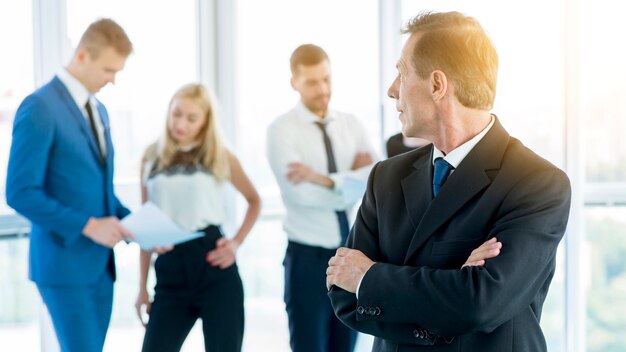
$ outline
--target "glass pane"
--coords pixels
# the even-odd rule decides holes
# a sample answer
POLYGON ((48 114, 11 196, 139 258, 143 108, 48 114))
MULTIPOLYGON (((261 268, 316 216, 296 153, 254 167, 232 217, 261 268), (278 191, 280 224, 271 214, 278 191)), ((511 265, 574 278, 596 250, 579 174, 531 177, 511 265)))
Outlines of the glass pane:
MULTIPOLYGON (((128 59, 124 70, 117 75, 115 85, 106 87, 97 95, 108 109, 112 127, 112 135, 115 148, 115 181, 117 194, 128 207, 133 208, 139 206, 139 170, 141 157, 146 146, 157 138, 164 128, 167 106, 173 93, 184 84, 198 80, 197 65, 196 0, 183 0, 174 2, 134 1, 114 0, 104 1, 67 0, 67 28, 71 48, 75 48, 82 34, 89 24, 99 18, 105 17, 112 18, 124 28, 134 45, 134 52, 128 59)), ((143 339, 144 330, 136 316, 134 306, 138 291, 139 266, 137 245, 120 244, 115 249, 118 278, 116 282, 112 320, 105 346, 105 351, 140 350, 143 339)), ((194 341, 200 336, 200 346, 204 346, 201 337, 195 329, 189 340, 194 341)), ((71 53, 67 53, 68 61, 71 53)))
POLYGON ((34 88, 32 16, 32 1, 19 1, 17 2, 0 2, 0 40, 0 47, 3 53, 0 66, 0 338, 2 349, 32 351, 39 350, 40 340, 38 318, 40 304, 38 294, 34 284, 28 280, 28 240, 23 237, 14 238, 15 229, 24 228, 24 223, 10 215, 14 212, 6 205, 5 192, 6 173, 11 140, 11 132, 15 112, 21 102, 34 88))
MULTIPOLYGON (((456 0, 439 0, 421 1, 403 0, 402 5, 402 17, 405 22, 422 11, 459 11, 478 20, 494 42, 499 56, 499 67, 496 99, 492 112, 498 116, 510 135, 519 139, 527 146, 559 167, 564 166, 564 100, 564 68, 564 18, 563 4, 559 2, 548 2, 537 0, 522 2, 506 2, 491 0, 472 2, 456 0), (528 24, 531 17, 533 25, 528 24)), ((557 268, 548 295, 544 304, 541 323, 547 342, 549 351, 565 351, 565 322, 564 247, 561 243, 557 256, 557 268)))
MULTIPOLYGON (((317 44, 326 50, 331 61, 332 77, 332 91, 331 108, 355 114, 366 126, 373 145, 379 148, 380 122, 378 24, 377 0, 307 1, 275 0, 263 1, 239 0, 237 4, 237 72, 236 93, 239 113, 236 124, 236 153, 261 194, 265 216, 257 224, 241 249, 238 258, 245 286, 247 323, 244 345, 246 351, 289 351, 287 320, 283 300, 283 261, 287 238, 282 230, 280 220, 284 212, 279 191, 265 156, 265 138, 267 126, 277 117, 295 106, 300 96, 290 87, 289 59, 292 52, 299 44, 310 43, 317 44)), ((360 350, 371 351, 371 341, 363 343, 360 350)), ((244 213, 240 202, 238 214, 244 213)))
POLYGON ((587 318, 586 325, 587 331, 586 342, 588 352, 614 352, 626 350, 626 302, 626 239, 626 207, 587 207, 585 211, 586 227, 586 242, 583 268, 589 268, 582 278, 586 288, 587 318))
POLYGON ((12 126, 15 112, 21 102, 34 88, 33 52, 32 15, 31 1, 21 1, 19 2, 0 2, 0 33, 4 33, 0 38, 0 47, 2 51, 0 70, 0 214, 11 212, 6 204, 5 191, 6 174, 11 141, 12 126), (9 33, 12 35, 3 35, 9 33))
POLYGON ((603 182, 626 182, 626 140, 622 136, 626 129, 626 94, 626 65, 626 46, 618 43, 617 34, 626 32, 626 23, 621 16, 626 8, 625 3, 606 0, 583 0, 581 14, 581 68, 580 87, 582 115, 585 119, 586 161, 586 172, 588 181, 603 182))
MULTIPOLYGON (((9 346, 21 350, 30 350, 34 351, 38 349, 40 340, 38 320, 40 301, 36 287, 28 278, 28 238, 7 238, 0 234, 0 337, 1 345, 5 347, 9 346)), ((0 216, 0 221, 4 220, 0 216)))

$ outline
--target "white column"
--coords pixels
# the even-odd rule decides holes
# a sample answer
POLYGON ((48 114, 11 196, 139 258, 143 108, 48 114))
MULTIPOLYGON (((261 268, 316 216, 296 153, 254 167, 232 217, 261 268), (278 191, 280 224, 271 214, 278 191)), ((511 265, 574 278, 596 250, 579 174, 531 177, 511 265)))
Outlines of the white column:
MULTIPOLYGON (((32 0, 33 18, 33 31, 34 59, 33 57, 35 86, 38 87, 49 81, 63 64, 68 52, 68 47, 66 19, 66 4, 65 0, 32 0)), ((41 352, 59 352, 60 348, 54 331, 49 313, 41 300, 39 300, 40 310, 39 319, 40 323, 41 347, 41 352)))
POLYGON ((59 68, 66 64, 67 55, 70 50, 67 36, 66 13, 66 4, 65 0, 33 0, 33 30, 35 87, 38 87, 45 83, 52 78, 59 68))
POLYGON ((395 66, 400 54, 402 42, 402 37, 400 31, 402 25, 401 12, 401 2, 398 0, 378 0, 379 14, 379 78, 380 84, 379 93, 380 105, 381 131, 380 142, 383 144, 381 150, 385 150, 386 137, 400 129, 400 124, 397 118, 397 114, 394 101, 387 96, 387 90, 389 86, 393 81, 397 73, 395 66))
MULTIPOLYGON (((239 117, 237 108, 238 102, 236 98, 237 74, 237 12, 238 0, 197 0, 198 54, 198 66, 199 80, 215 94, 219 102, 218 111, 220 125, 228 142, 236 156, 238 148, 236 128, 239 117)), ((224 226, 226 234, 232 234, 234 225, 237 217, 234 191, 229 189, 225 207, 226 220, 224 226)))
POLYGON ((585 323, 586 319, 584 278, 580 274, 587 272, 584 268, 582 247, 585 241, 584 207, 585 171, 585 139, 583 133, 585 121, 581 113, 580 98, 580 80, 579 73, 581 52, 580 51, 580 0, 564 0, 563 4, 565 11, 565 51, 564 55, 565 113, 565 168, 571 182, 572 190, 572 201, 567 231, 565 237, 566 255, 565 288, 565 307, 566 345, 565 350, 571 352, 585 352, 585 340, 586 336, 585 323))

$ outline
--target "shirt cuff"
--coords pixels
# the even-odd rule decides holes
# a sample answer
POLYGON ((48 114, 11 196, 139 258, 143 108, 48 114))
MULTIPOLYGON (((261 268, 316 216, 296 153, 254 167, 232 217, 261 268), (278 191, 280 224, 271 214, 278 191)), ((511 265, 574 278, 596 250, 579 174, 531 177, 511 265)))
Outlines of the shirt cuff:
POLYGON ((364 277, 365 276, 367 272, 360 278, 360 279, 357 286, 355 294, 358 301, 359 295, 359 290, 364 277))
POLYGON ((332 190, 337 193, 342 193, 342 191, 344 180, 344 176, 341 174, 337 173, 333 173, 328 175, 329 178, 333 181, 334 185, 332 190))

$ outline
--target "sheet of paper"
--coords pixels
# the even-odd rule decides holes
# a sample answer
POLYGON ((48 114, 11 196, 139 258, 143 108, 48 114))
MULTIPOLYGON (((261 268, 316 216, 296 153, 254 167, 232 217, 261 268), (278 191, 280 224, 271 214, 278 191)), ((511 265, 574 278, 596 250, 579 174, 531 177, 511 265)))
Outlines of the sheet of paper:
POLYGON ((203 232, 192 233, 184 230, 163 213, 157 206, 150 202, 146 202, 140 209, 128 215, 121 221, 122 225, 130 231, 135 237, 135 241, 143 250, 149 250, 156 246, 174 245, 203 236, 203 232))
POLYGON ((362 200, 368 183, 364 180, 360 180, 349 176, 345 178, 341 189, 343 196, 344 201, 349 204, 353 204, 362 200))

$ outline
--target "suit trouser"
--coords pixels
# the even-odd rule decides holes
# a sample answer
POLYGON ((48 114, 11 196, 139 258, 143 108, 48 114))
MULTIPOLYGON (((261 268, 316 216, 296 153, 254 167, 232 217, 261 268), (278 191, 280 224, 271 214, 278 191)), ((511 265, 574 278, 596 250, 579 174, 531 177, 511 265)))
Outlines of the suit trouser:
POLYGON ((113 281, 110 273, 107 271, 91 285, 77 286, 55 286, 37 285, 39 291, 52 319, 53 324, 62 352, 102 352, 106 335, 111 316, 113 296, 113 281))
POLYGON ((285 300, 289 323, 290 337, 290 344, 293 352, 350 352, 354 350, 357 333, 342 323, 335 315, 327 295, 326 282, 326 269, 330 258, 335 254, 335 250, 289 242, 287 248, 284 264, 285 268, 285 300))
POLYGON ((215 242, 222 236, 219 227, 211 226, 204 230, 205 236, 176 246, 174 250, 159 256, 155 263, 156 278, 155 297, 152 305, 143 345, 142 351, 168 352, 180 350, 188 334, 198 318, 202 319, 206 351, 221 351, 236 352, 241 350, 244 326, 243 288, 236 263, 225 269, 213 267, 206 262, 206 254, 215 247, 215 242))

